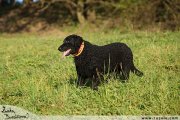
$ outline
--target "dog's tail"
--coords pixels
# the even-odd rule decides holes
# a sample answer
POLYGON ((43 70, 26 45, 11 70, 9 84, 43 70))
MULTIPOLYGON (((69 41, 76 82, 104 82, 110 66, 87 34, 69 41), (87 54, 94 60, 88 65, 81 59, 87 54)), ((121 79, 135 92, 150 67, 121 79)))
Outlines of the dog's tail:
POLYGON ((131 67, 131 71, 137 75, 137 76, 142 77, 143 76, 143 72, 139 71, 134 65, 131 67))

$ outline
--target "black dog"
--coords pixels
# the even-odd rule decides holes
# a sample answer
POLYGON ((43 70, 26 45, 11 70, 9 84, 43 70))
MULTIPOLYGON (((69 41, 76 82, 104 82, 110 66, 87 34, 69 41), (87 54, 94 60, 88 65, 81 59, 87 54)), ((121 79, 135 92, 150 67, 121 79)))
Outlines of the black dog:
POLYGON ((78 85, 84 85, 86 81, 84 80, 88 78, 90 78, 91 79, 93 84, 92 85, 93 89, 97 89, 98 86, 100 82, 100 77, 101 79, 103 74, 104 74, 113 72, 120 76, 120 79, 125 80, 129 79, 129 75, 130 71, 141 77, 144 74, 136 68, 133 63, 133 55, 131 50, 126 44, 122 43, 113 43, 108 45, 102 46, 100 46, 94 45, 86 41, 81 37, 77 35, 70 35, 65 38, 63 44, 57 49, 63 53, 64 51, 63 56, 73 55, 74 56, 74 60, 78 77, 78 85))

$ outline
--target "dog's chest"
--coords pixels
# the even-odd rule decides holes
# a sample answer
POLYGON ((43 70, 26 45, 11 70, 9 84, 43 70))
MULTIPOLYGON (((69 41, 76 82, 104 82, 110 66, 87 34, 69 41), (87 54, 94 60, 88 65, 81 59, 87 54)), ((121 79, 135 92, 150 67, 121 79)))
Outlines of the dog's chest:
POLYGON ((92 65, 92 60, 90 59, 84 59, 86 60, 82 59, 78 59, 74 60, 76 66, 77 66, 81 69, 91 69, 92 65))
POLYGON ((74 60, 77 72, 77 73, 83 75, 91 77, 89 76, 91 76, 93 72, 92 72, 95 66, 93 64, 93 60, 89 58, 87 59, 76 59, 74 60))

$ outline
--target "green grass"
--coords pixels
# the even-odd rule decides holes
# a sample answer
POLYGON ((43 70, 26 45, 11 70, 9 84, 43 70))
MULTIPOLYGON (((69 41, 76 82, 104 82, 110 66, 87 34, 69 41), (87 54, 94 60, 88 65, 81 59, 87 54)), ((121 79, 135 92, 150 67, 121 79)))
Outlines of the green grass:
POLYGON ((180 51, 180 32, 158 32, 154 33, 150 32, 120 32, 116 30, 104 33, 96 33, 86 32, 80 33, 84 38, 94 44, 102 45, 114 42, 124 42, 131 48, 134 54, 135 65, 142 71, 144 72, 144 76, 140 78, 133 74, 130 75, 129 83, 122 83, 117 79, 110 78, 110 82, 107 84, 101 84, 98 91, 94 91, 89 88, 76 88, 75 83, 70 82, 70 80, 74 82, 77 78, 72 56, 64 59, 61 58, 61 54, 57 49, 62 42, 64 36, 43 35, 21 34, 0 34, 0 104, 6 104, 18 106, 37 114, 48 115, 179 115, 180 113, 180 51))

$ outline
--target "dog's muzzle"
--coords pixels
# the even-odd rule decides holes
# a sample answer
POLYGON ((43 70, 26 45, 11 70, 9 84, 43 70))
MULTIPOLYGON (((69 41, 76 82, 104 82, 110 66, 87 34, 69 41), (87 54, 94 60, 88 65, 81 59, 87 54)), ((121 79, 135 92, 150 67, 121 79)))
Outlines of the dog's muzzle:
POLYGON ((61 52, 63 52, 62 48, 61 47, 61 46, 57 49, 61 52))

